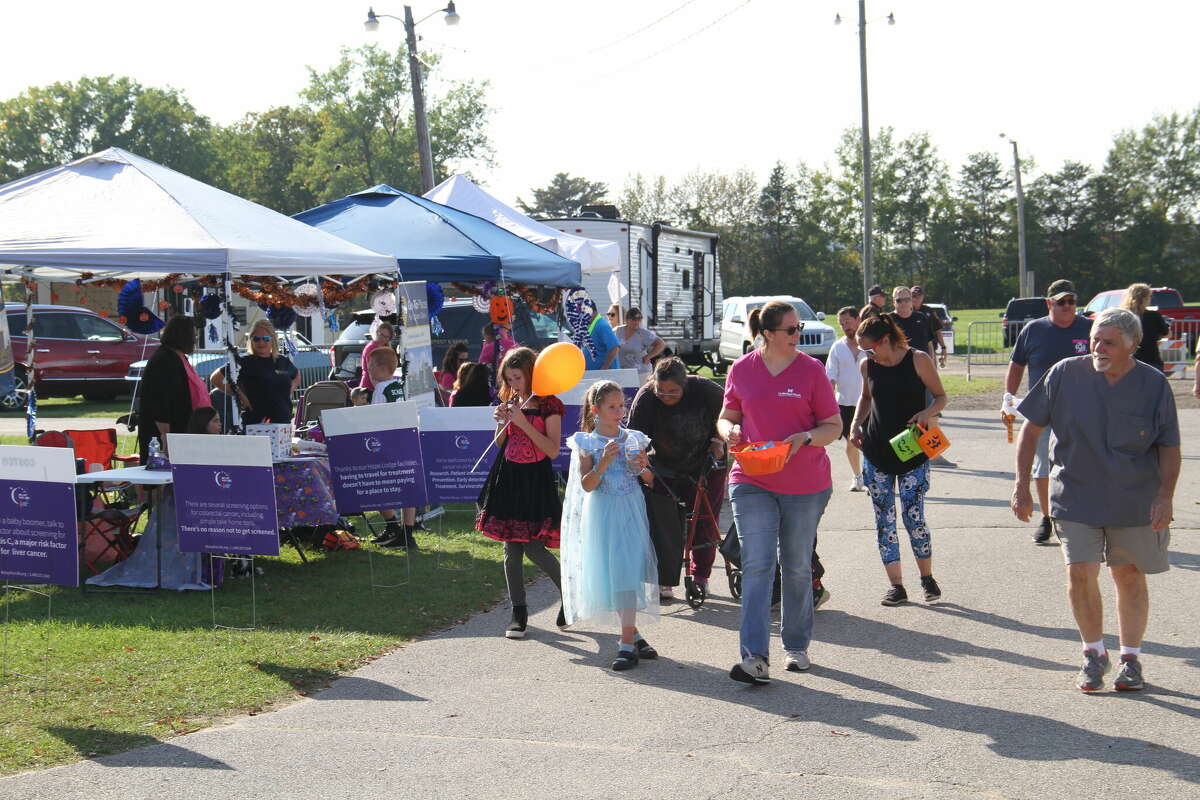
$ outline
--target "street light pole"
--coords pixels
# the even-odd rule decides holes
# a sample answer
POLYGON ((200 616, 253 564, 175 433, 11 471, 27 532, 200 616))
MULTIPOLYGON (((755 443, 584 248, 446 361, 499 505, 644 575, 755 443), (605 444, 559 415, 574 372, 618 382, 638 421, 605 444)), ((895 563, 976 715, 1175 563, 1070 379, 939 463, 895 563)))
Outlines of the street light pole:
POLYGON ((1026 257, 1026 237, 1024 201, 1018 145, 1017 141, 1000 134, 1002 138, 1008 139, 1012 144, 1017 208, 1018 238, 1018 287, 1019 297, 1032 296, 1035 288, 1029 285, 1029 278, 1026 257))
POLYGON ((874 281, 872 237, 873 233, 873 207, 871 155, 869 126, 865 0, 858 0, 860 51, 861 124, 861 141, 863 177, 863 245, 862 250, 864 303, 870 302, 868 292, 874 281))
MULTIPOLYGON (((405 27, 413 104, 421 180, 421 194, 427 193, 434 186, 434 171, 432 154, 421 74, 421 67, 417 50, 416 25, 437 13, 444 13, 446 25, 454 26, 459 23, 460 17, 456 10, 454 1, 450 0, 446 7, 433 12, 420 20, 414 21, 411 6, 405 4, 402 22, 405 27)), ((378 28, 380 18, 400 19, 389 14, 377 14, 370 7, 364 27, 367 32, 375 32, 378 28)))
POLYGON ((404 5, 404 24, 406 35, 410 76, 412 87, 414 113, 421 178, 421 193, 424 194, 434 187, 434 176, 432 154, 422 84, 420 66, 417 53, 417 43, 415 27, 411 6, 404 5))

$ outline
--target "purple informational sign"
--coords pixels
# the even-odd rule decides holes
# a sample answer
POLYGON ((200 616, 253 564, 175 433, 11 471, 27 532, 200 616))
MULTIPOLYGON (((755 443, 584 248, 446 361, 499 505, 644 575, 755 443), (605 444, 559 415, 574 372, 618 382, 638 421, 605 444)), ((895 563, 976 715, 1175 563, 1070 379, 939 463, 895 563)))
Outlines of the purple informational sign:
POLYGON ((494 447, 476 470, 472 473, 471 468, 488 447, 495 435, 494 407, 458 407, 454 408, 422 408, 419 412, 421 450, 429 502, 476 502, 498 448, 494 447))
POLYGON ((270 441, 264 437, 185 434, 168 434, 180 551, 185 552, 279 556, 279 538, 270 441))
POLYGON ((326 440, 337 510, 344 514, 424 505, 428 504, 417 424, 417 404, 410 402, 396 402, 326 411, 322 413, 322 425, 326 440))
POLYGON ((618 369, 614 370, 600 370, 585 372, 578 385, 573 389, 558 396, 564 404, 565 410, 562 426, 562 440, 559 454, 553 461, 554 469, 564 471, 570 468, 570 452, 566 444, 567 439, 574 433, 580 431, 583 399, 588 389, 595 383, 602 380, 612 380, 622 387, 626 398, 627 411, 641 384, 638 372, 632 369, 618 369))
POLYGON ((0 579, 21 582, 77 586, 79 573, 77 528, 74 481, 75 477, 74 453, 69 449, 16 446, 0 446, 0 579))

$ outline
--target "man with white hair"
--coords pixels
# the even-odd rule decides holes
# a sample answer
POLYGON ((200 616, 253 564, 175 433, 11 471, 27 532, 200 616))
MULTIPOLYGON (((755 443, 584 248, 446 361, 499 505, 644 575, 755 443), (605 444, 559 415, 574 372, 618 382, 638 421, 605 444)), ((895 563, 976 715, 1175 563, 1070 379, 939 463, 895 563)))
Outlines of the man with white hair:
POLYGON ((1103 608, 1098 579, 1101 562, 1107 562, 1116 590, 1122 666, 1113 684, 1119 692, 1143 689, 1140 648, 1148 617, 1149 599, 1145 575, 1166 572, 1173 496, 1181 465, 1180 434, 1172 392, 1163 373, 1133 358, 1141 338, 1140 319, 1128 310, 1109 308, 1095 317, 1090 334, 1091 354, 1064 359, 1051 367, 1018 407, 1025 420, 1018 444, 1015 487, 1010 505, 1018 518, 1027 522, 1034 511, 1029 478, 1038 437, 1048 426, 1055 434, 1050 456, 1052 489, 1050 499, 1055 532, 1062 543, 1067 567, 1070 603, 1084 647, 1084 661, 1077 682, 1079 690, 1098 691, 1111 667, 1103 636, 1103 608))

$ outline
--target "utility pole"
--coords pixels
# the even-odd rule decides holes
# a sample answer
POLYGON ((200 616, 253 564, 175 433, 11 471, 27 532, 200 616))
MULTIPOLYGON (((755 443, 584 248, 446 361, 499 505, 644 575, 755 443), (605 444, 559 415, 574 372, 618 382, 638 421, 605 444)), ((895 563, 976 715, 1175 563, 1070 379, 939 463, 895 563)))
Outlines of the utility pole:
POLYGON ((1018 296, 1023 297, 1032 296, 1034 292, 1034 287, 1030 285, 1026 256, 1026 234, 1024 201, 1018 142, 1001 133, 1001 137, 1009 140, 1012 146, 1013 154, 1018 231, 1018 296))
POLYGON ((421 194, 426 193, 434 187, 434 174, 430 139, 426 114, 420 67, 417 51, 417 41, 413 16, 411 6, 405 5, 403 21, 406 33, 410 78, 412 88, 414 113, 421 178, 421 194))
POLYGON ((867 58, 865 0, 858 0, 860 51, 860 76, 862 128, 861 135, 862 147, 863 189, 863 245, 862 250, 864 303, 869 302, 868 290, 874 283, 873 256, 872 247, 873 225, 872 174, 868 103, 867 58))

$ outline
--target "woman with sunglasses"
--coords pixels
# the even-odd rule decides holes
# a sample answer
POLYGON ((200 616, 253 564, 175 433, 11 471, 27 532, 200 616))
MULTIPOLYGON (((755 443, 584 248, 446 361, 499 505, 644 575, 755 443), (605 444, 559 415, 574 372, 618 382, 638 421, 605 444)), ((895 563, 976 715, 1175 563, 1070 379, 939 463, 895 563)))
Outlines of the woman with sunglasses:
POLYGON ((787 671, 806 671, 813 624, 812 557, 819 522, 832 492, 830 461, 824 447, 837 439, 842 429, 839 407, 821 362, 796 349, 803 326, 793 305, 775 300, 749 314, 751 335, 762 335, 763 344, 735 361, 727 375, 722 412, 717 424, 720 435, 732 447, 751 442, 787 443, 790 447, 786 463, 780 471, 764 475, 747 475, 736 462, 730 473, 730 496, 742 552, 742 600, 740 630, 741 661, 729 671, 732 679, 756 685, 769 683, 768 664, 771 603, 777 557, 782 571, 781 635, 787 671))
MULTIPOLYGON (((654 487, 645 489, 650 520, 650 536, 656 552, 661 599, 669 601, 679 583, 684 547, 684 533, 680 525, 676 497, 690 510, 694 505, 698 482, 708 466, 710 456, 720 462, 724 456, 724 443, 717 435, 716 424, 722 408, 723 392, 721 387, 709 379, 688 374, 684 363, 676 356, 657 361, 651 379, 639 390, 632 403, 628 427, 643 433, 651 440, 650 463, 655 473, 654 487)), ((692 551, 692 572, 697 583, 706 590, 715 557, 719 534, 715 521, 701 514, 692 551)), ((709 506, 718 514, 724 499, 727 469, 715 469, 707 473, 706 489, 709 506)))
POLYGON ((652 360, 662 353, 666 346, 663 340, 647 328, 642 327, 643 316, 637 307, 631 307, 625 315, 625 323, 614 330, 619 342, 619 361, 621 369, 636 369, 642 381, 650 374, 652 360))
POLYGON ((892 585, 880 604, 893 607, 908 602, 903 582, 896 522, 896 490, 899 486, 903 519, 920 574, 926 602, 940 600, 940 589, 932 574, 931 541, 924 513, 924 497, 929 488, 929 461, 923 453, 903 462, 891 447, 890 440, 914 424, 927 428, 946 405, 947 399, 931 355, 911 346, 893 314, 885 314, 862 321, 856 332, 858 346, 868 357, 861 365, 863 385, 851 428, 851 440, 863 452, 863 478, 874 508, 878 545, 888 581, 892 585))
MULTIPOLYGON (((251 326, 248 337, 248 353, 235 356, 238 366, 238 378, 234 387, 242 412, 242 419, 245 424, 276 423, 292 422, 292 394, 300 385, 299 371, 288 358, 279 355, 276 332, 272 322, 261 318, 251 326)), ((211 384, 225 393, 229 391, 224 367, 211 374, 211 384)))

